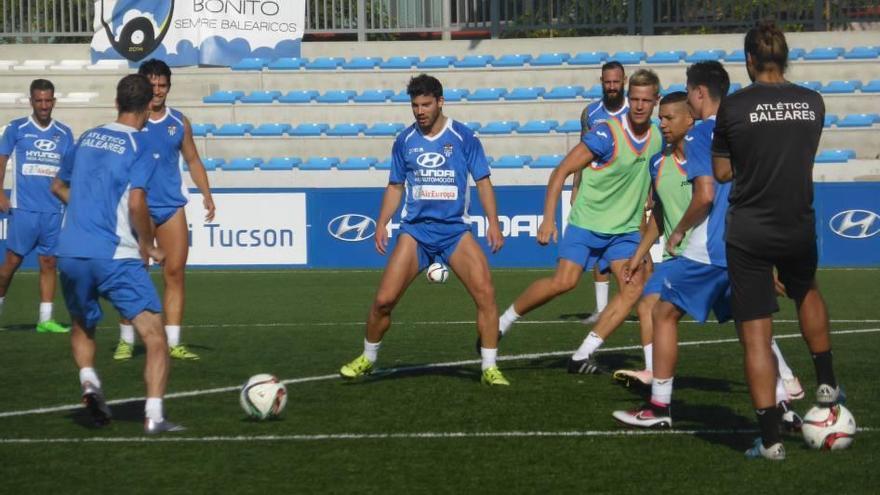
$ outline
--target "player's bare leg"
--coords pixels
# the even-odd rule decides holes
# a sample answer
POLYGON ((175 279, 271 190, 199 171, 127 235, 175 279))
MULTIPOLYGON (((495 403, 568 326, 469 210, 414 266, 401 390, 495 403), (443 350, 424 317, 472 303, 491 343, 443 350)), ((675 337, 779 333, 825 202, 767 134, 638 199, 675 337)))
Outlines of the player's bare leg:
POLYGON ((14 275, 20 266, 24 258, 9 250, 7 250, 4 262, 0 267, 0 299, 5 297, 14 275))
POLYGON ((198 355, 188 350, 180 341, 180 329, 183 317, 185 298, 185 267, 188 255, 188 238, 187 223, 184 208, 179 208, 177 212, 163 224, 156 227, 156 235, 157 243, 167 255, 162 266, 164 283, 163 308, 165 319, 165 330, 172 358, 192 360, 198 359, 198 355))
POLYGON ((776 388, 778 372, 775 356, 771 348, 772 330, 772 321, 769 317, 735 323, 744 349, 744 356, 745 372, 753 405, 757 416, 764 448, 780 442, 779 427, 782 421, 781 413, 776 404, 776 388))
POLYGON ((644 385, 650 385, 653 378, 653 354, 654 350, 653 339, 653 318, 652 314, 656 304, 659 300, 659 294, 649 294, 641 298, 637 305, 637 312, 639 319, 641 344, 643 349, 645 368, 640 370, 622 369, 614 371, 613 378, 624 383, 628 386, 634 383, 640 383, 644 385))
POLYGON ((601 313, 607 305, 610 288, 610 283, 611 277, 608 271, 602 272, 596 264, 593 268, 592 272, 593 276, 595 293, 596 305, 595 311, 581 322, 587 325, 591 325, 596 323, 601 313))
POLYGON ((802 335, 806 342, 812 356, 817 377, 818 386, 816 397, 817 402, 824 404, 843 403, 845 398, 837 382, 833 369, 830 335, 829 330, 829 318, 826 305, 814 279, 804 298, 795 301, 802 335))
MULTIPOLYGON (((565 293, 575 288, 580 280, 583 273, 583 266, 566 259, 560 258, 557 263, 556 272, 550 277, 540 278, 527 287, 525 291, 518 296, 512 306, 518 315, 524 315, 565 293)), ((501 330, 506 332, 506 328, 501 330)))
POLYGON ((56 285, 56 273, 57 265, 55 256, 48 256, 38 255, 39 269, 39 286, 40 296, 39 317, 36 328, 37 332, 50 333, 67 333, 70 329, 59 324, 52 318, 53 308, 53 302, 56 285))
POLYGON ((100 380, 94 368, 96 349, 96 344, 94 340, 94 328, 87 329, 82 319, 74 317, 72 325, 71 334, 71 347, 74 360, 79 370, 79 374, 82 390, 82 402, 91 415, 93 421, 96 426, 103 426, 110 422, 112 415, 104 397, 100 380))
POLYGON ((156 434, 166 432, 182 431, 186 428, 166 420, 164 416, 163 398, 166 390, 170 367, 170 360, 166 335, 162 325, 162 318, 160 314, 147 311, 143 311, 132 319, 133 324, 146 348, 146 360, 143 374, 146 391, 145 418, 144 427, 146 434, 156 434))

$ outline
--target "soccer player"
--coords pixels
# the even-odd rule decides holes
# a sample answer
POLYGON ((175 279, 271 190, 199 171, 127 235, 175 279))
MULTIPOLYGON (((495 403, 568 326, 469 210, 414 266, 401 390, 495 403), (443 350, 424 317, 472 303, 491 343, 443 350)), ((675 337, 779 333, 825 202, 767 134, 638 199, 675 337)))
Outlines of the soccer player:
POLYGON ((481 143, 468 127, 443 115, 443 91, 440 80, 423 73, 410 80, 407 89, 416 122, 397 136, 392 149, 392 166, 376 227, 375 248, 384 256, 388 245, 387 225, 403 199, 404 203, 398 239, 385 268, 367 320, 363 354, 341 368, 339 375, 350 380, 372 372, 383 337, 391 323, 391 312, 415 277, 438 256, 449 265, 469 292, 477 308, 477 329, 481 344, 482 383, 491 386, 508 386, 508 382, 497 366, 498 314, 494 290, 486 257, 471 233, 468 220, 469 192, 468 179, 473 178, 488 221, 487 240, 492 253, 497 252, 503 244, 490 172, 481 143))
POLYGON ((50 186, 59 169, 64 153, 73 145, 73 136, 69 127, 51 118, 56 101, 52 82, 45 79, 35 79, 30 86, 30 103, 33 110, 32 115, 11 121, 7 127, 0 142, 0 212, 9 213, 6 257, 0 269, 0 315, 12 278, 26 256, 35 249, 38 256, 40 302, 36 332, 65 333, 70 329, 55 322, 52 317, 56 278, 56 261, 54 250, 62 220, 63 204, 50 193, 50 186), (14 183, 11 200, 6 196, 3 185, 7 163, 11 156, 14 160, 14 183))
POLYGON ((121 79, 117 86, 116 100, 118 115, 116 121, 85 132, 64 159, 61 170, 52 185, 52 191, 68 205, 57 247, 62 289, 73 323, 71 338, 73 356, 79 370, 83 402, 97 426, 108 424, 112 415, 104 397, 101 381, 95 369, 96 344, 94 339, 96 326, 103 316, 98 296, 108 299, 123 316, 133 322, 147 349, 144 379, 146 387, 145 432, 149 434, 183 430, 180 426, 165 420, 162 401, 169 372, 169 359, 165 334, 162 329, 161 304, 146 268, 150 258, 162 263, 164 256, 161 248, 154 247, 154 237, 146 200, 146 188, 167 150, 153 142, 153 133, 140 132, 148 117, 152 90, 150 82, 142 75, 130 75, 121 79))
POLYGON ((585 270, 598 263, 601 268, 610 267, 621 289, 601 314, 595 326, 569 361, 568 372, 589 374, 602 372, 591 355, 624 320, 641 294, 644 282, 643 270, 636 272, 629 283, 624 283, 623 267, 635 252, 640 240, 640 229, 650 181, 648 160, 662 149, 662 138, 659 128, 650 121, 658 99, 660 83, 654 71, 642 69, 631 75, 628 84, 629 111, 622 119, 612 118, 593 129, 568 154, 551 174, 545 199, 543 220, 538 232, 538 242, 543 245, 557 239, 555 220, 557 204, 566 178, 573 173, 582 173, 582 179, 559 250, 556 272, 553 276, 535 281, 519 296, 500 318, 500 331, 505 334, 517 319, 575 287, 585 270))
POLYGON ((732 311, 744 347, 746 375, 761 434, 746 456, 779 460, 785 459, 785 451, 779 434, 780 410, 775 407, 774 388, 777 364, 770 346, 772 335, 772 314, 779 310, 775 295, 773 271, 774 266, 787 294, 795 302, 802 335, 811 353, 817 377, 816 402, 826 407, 843 402, 844 396, 833 371, 828 311, 816 282, 817 254, 812 172, 814 160, 823 127, 825 111, 823 99, 818 93, 788 82, 784 75, 787 65, 788 47, 783 33, 771 22, 764 22, 749 30, 745 37, 746 68, 753 84, 731 96, 721 105, 712 146, 715 178, 723 182, 733 181, 728 218, 726 245, 732 293, 732 311))
MULTIPOLYGON (((602 65, 600 79, 602 90, 602 98, 587 105, 581 113, 581 138, 598 125, 613 117, 620 118, 628 111, 629 107, 624 94, 624 89, 626 85, 626 78, 623 66, 618 61, 609 61, 602 65)), ((597 264, 593 269, 596 304, 596 310, 583 320, 584 324, 591 325, 597 322, 600 314, 607 305, 610 286, 610 278, 609 273, 600 271, 597 264)), ((573 202, 579 188, 581 178, 580 174, 574 174, 571 198, 573 202)))
MULTIPOLYGON (((181 176, 181 161, 186 160, 191 178, 202 194, 207 222, 214 218, 215 209, 206 172, 195 145, 189 120, 181 112, 166 106, 166 99, 171 87, 171 70, 162 60, 152 59, 141 64, 138 73, 149 78, 153 88, 153 98, 150 104, 150 118, 145 126, 147 131, 154 134, 169 152, 161 154, 163 159, 148 188, 148 202, 151 217, 156 227, 156 238, 166 257, 162 268, 165 288, 163 299, 165 311, 165 327, 171 358, 185 360, 198 360, 199 356, 179 341, 184 307, 184 273, 189 247, 188 225, 184 208, 189 198, 181 176)), ((117 360, 126 360, 132 357, 134 338, 134 330, 128 321, 123 320, 120 325, 120 339, 113 357, 117 360)))

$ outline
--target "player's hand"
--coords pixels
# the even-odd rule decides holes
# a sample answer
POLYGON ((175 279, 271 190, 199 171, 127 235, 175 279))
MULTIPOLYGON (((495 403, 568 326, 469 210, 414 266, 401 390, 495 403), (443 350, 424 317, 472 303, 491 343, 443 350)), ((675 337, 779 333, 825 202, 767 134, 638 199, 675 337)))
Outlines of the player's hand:
POLYGON ((203 200, 203 205, 206 211, 205 220, 209 222, 213 221, 215 214, 215 205, 213 199, 211 195, 206 195, 203 200))
POLYGON ((624 282, 629 283, 645 262, 643 258, 639 258, 633 257, 627 261, 627 262, 624 266, 624 282))
POLYGON ((538 232, 537 240, 540 245, 547 245, 551 239, 555 243, 557 242, 558 234, 555 222, 548 222, 545 218, 539 227, 538 232))
POLYGON ((785 286, 779 279, 775 271, 773 276, 774 282, 774 286, 777 296, 787 297, 787 291, 785 286))
POLYGON ((0 190, 0 212, 8 213, 11 207, 10 201, 6 195, 4 191, 0 190))
POLYGON ((165 254, 163 250, 157 246, 151 245, 145 245, 141 244, 139 247, 140 254, 145 266, 148 266, 151 258, 157 263, 162 264, 165 258, 165 254))
POLYGON ((675 255, 675 250, 681 243, 684 237, 684 233, 679 232, 678 230, 674 230, 670 235, 666 243, 665 248, 666 252, 671 255, 675 255))
POLYGON ((377 222, 374 238, 375 247, 378 253, 382 255, 386 254, 388 242, 388 237, 387 233, 386 226, 377 222))
POLYGON ((496 222, 494 225, 490 224, 487 231, 487 240, 492 253, 497 253, 503 246, 505 241, 499 226, 496 222))

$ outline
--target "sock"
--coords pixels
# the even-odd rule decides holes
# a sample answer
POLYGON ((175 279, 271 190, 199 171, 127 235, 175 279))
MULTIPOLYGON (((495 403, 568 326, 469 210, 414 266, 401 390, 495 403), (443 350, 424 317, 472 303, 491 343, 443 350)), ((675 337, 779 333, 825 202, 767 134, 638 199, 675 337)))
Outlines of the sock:
POLYGON ((120 339, 128 344, 133 345, 135 341, 134 331, 134 327, 132 325, 120 324, 120 339))
POLYGON ((489 349, 481 347, 480 352, 482 360, 481 368, 484 372, 487 369, 496 365, 497 348, 495 349, 489 349))
POLYGON ((79 375, 81 385, 85 385, 86 381, 98 388, 101 388, 101 382, 97 375, 95 370, 90 367, 80 368, 79 375))
POLYGON ((38 323, 42 323, 48 321, 52 319, 53 307, 53 302, 41 302, 39 306, 39 318, 38 323))
POLYGON ((506 333, 514 323, 521 317, 515 310, 512 304, 501 316, 499 319, 499 330, 502 335, 506 334, 506 333))
POLYGON ((363 354, 371 363, 375 363, 377 359, 378 352, 381 345, 381 340, 380 342, 372 343, 364 339, 364 350, 363 354))
POLYGON ((151 397, 146 399, 145 410, 145 417, 152 420, 156 422, 161 422, 164 420, 163 411, 163 398, 158 398, 151 397))
POLYGON ((671 399, 673 388, 674 376, 666 379, 659 379, 655 377, 652 383, 651 403, 660 407, 668 407, 671 403, 671 399))
POLYGON ((832 351, 828 350, 817 354, 811 354, 815 368, 818 384, 826 384, 834 388, 837 387, 837 382, 833 371, 832 362, 832 351))
POLYGON ((653 348, 653 344, 649 343, 643 347, 644 360, 645 364, 645 369, 649 371, 653 371, 653 354, 652 356, 653 348))
POLYGON ((589 358, 593 352, 603 344, 604 340, 595 333, 591 331, 571 359, 577 360, 581 360, 589 358))
POLYGON ((0 297, 0 314, 2 314, 3 310, 3 308, 5 300, 5 295, 4 297, 0 297))
POLYGON ((781 377, 777 377, 776 386, 776 403, 778 404, 781 402, 788 401, 789 397, 786 391, 781 377))
POLYGON ((771 339, 771 347, 777 359, 778 365, 779 374, 782 379, 789 380, 795 377, 791 369, 787 364, 779 348, 775 339, 771 339))
POLYGON ((767 448, 781 441, 780 436, 781 410, 776 406, 755 410, 759 425, 763 446, 767 448))
POLYGON ((170 347, 174 347, 180 344, 180 325, 165 325, 165 331, 166 335, 169 348, 170 347))
POLYGON ((596 311, 600 313, 604 310, 608 303, 608 299, 610 283, 607 281, 603 282, 594 282, 596 297, 596 311))

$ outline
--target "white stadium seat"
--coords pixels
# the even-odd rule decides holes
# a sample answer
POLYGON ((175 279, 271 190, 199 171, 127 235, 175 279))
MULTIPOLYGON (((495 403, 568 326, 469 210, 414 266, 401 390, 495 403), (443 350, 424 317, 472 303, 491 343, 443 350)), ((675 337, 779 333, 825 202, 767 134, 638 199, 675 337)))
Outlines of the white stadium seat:
POLYGON ((10 68, 18 63, 18 61, 14 60, 0 60, 0 70, 10 70, 10 68))
POLYGON ((66 60, 61 60, 59 63, 48 66, 50 70, 80 70, 87 65, 90 64, 90 61, 85 59, 75 59, 71 60, 70 59, 66 60))
POLYGON ((36 59, 31 60, 25 60, 22 64, 13 66, 13 70, 18 71, 40 71, 45 70, 47 66, 54 63, 54 60, 36 59))
POLYGON ((88 70, 118 70, 127 69, 128 65, 126 61, 122 60, 106 60, 99 60, 95 63, 84 67, 88 70))
POLYGON ((24 93, 9 93, 5 92, 0 94, 0 104, 15 104, 19 99, 28 96, 24 93))

